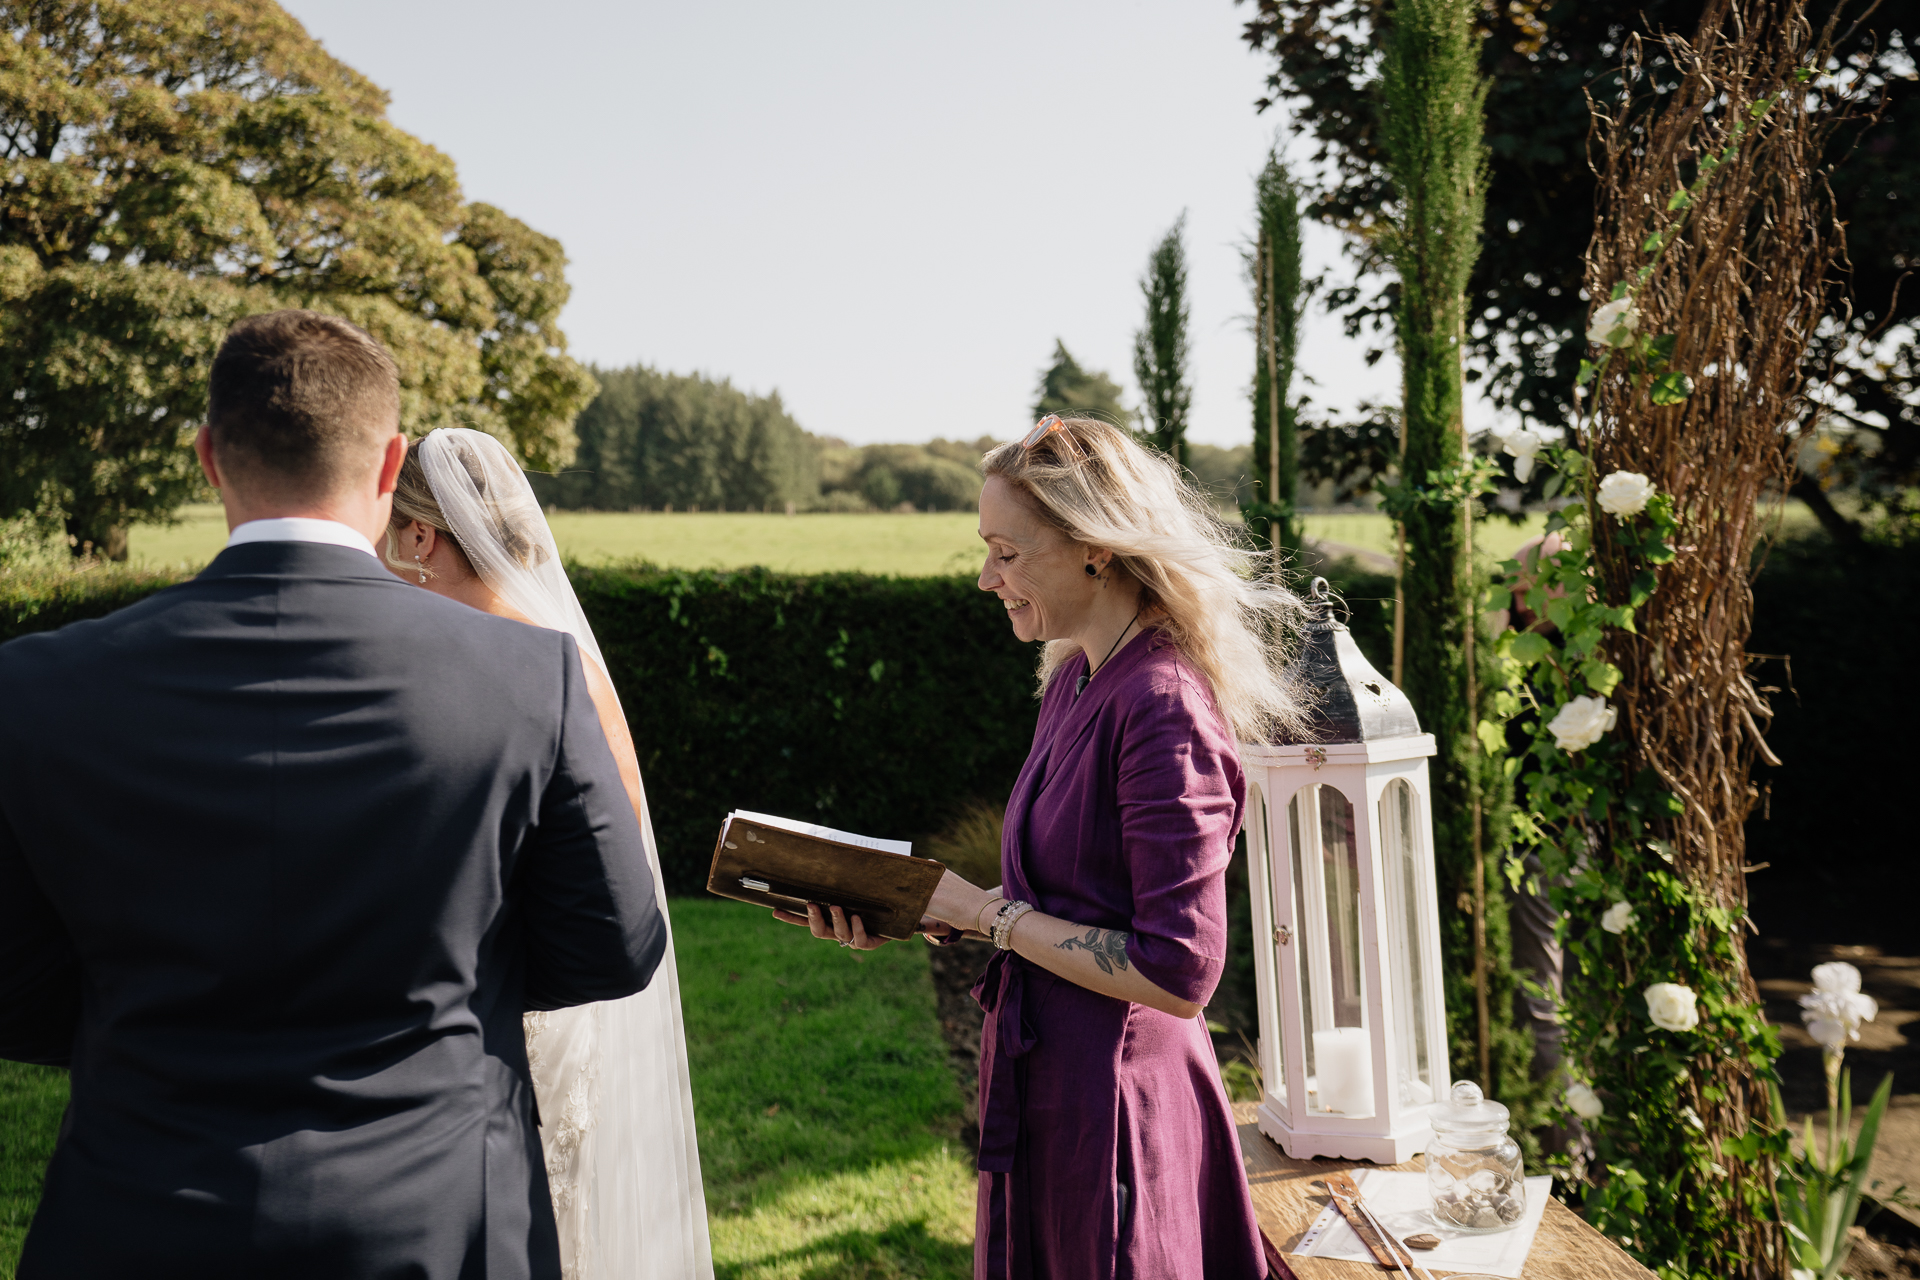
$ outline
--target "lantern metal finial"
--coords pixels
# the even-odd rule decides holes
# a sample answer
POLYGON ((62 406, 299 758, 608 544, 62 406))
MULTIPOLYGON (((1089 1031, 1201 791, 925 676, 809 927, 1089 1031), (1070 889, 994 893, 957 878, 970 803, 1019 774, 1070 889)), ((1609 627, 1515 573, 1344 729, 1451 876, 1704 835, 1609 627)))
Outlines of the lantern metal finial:
POLYGON ((1371 665, 1359 649, 1347 627, 1334 616, 1334 605, 1340 603, 1324 577, 1312 579, 1306 597, 1308 620, 1302 625, 1303 643, 1295 663, 1300 685, 1313 702, 1300 741, 1317 744, 1368 742, 1420 734, 1421 728, 1410 700, 1371 665))

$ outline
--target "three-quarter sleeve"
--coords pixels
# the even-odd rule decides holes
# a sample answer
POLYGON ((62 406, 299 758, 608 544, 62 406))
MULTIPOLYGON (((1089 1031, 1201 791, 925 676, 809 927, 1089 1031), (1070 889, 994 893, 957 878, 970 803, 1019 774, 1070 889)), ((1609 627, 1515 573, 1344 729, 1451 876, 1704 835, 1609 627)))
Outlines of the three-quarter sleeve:
POLYGON ((1120 816, 1122 853, 1132 882, 1133 914, 1127 949, 1129 962, 1145 977, 1178 998, 1205 1005, 1223 973, 1227 946, 1225 875, 1242 812, 1244 781, 1235 743, 1205 687, 1184 665, 1165 670, 1153 682, 1149 694, 1132 708, 1119 743, 1116 795, 1120 816))

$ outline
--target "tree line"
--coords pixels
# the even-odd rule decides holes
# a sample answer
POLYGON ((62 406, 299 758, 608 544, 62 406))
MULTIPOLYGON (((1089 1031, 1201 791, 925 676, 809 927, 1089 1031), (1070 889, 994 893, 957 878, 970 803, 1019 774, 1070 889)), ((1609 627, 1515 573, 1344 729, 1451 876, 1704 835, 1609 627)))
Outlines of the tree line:
MULTIPOLYGON (((635 367, 591 370, 601 390, 574 423, 579 446, 570 466, 531 476, 542 504, 561 509, 614 511, 765 510, 828 511, 954 511, 975 509, 982 484, 979 460, 1001 441, 987 435, 970 441, 938 439, 922 444, 854 444, 809 432, 787 411, 777 392, 757 396, 721 379, 635 367)), ((1059 343, 1053 361, 1041 375, 1034 412, 1091 413, 1116 422, 1131 422, 1120 388, 1105 374, 1083 369, 1059 343)), ((1249 498, 1251 446, 1186 445, 1187 466, 1197 482, 1226 507, 1235 509, 1249 498)))
POLYGON ((697 510, 951 511, 973 509, 980 491, 979 458, 997 442, 988 436, 971 442, 937 439, 923 445, 857 445, 806 431, 785 408, 778 393, 758 395, 700 374, 675 374, 636 364, 629 368, 592 370, 601 390, 574 423, 579 447, 570 466, 531 477, 542 503, 562 509, 682 511, 697 510))

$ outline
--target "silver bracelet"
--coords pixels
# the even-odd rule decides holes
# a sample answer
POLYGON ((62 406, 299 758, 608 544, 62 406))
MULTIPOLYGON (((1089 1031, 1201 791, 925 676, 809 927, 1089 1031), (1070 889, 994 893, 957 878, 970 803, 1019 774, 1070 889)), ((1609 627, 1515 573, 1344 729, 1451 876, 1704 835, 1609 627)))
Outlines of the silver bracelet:
POLYGON ((992 926, 991 939, 995 947, 1002 950, 1011 949, 1011 934, 1013 926, 1019 918, 1036 909, 1033 903, 1022 901, 1010 901, 998 913, 992 926))

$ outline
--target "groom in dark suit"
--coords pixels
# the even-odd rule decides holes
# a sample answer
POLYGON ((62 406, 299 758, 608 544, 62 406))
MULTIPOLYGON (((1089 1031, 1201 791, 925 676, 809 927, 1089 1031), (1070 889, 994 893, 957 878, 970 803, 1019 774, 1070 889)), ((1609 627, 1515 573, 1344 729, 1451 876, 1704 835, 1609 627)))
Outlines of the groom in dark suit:
POLYGON ((572 637, 479 612, 399 581, 377 555, 403 453, 394 362, 370 335, 338 319, 290 310, 237 323, 215 359, 199 459, 224 500, 232 540, 202 575, 113 615, 0 646, 0 1057, 71 1066, 72 1097, 18 1274, 24 1279, 559 1278, 561 1268, 522 1035, 522 1012, 624 997, 649 983, 666 942, 638 826, 595 712, 572 637))

